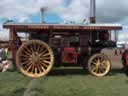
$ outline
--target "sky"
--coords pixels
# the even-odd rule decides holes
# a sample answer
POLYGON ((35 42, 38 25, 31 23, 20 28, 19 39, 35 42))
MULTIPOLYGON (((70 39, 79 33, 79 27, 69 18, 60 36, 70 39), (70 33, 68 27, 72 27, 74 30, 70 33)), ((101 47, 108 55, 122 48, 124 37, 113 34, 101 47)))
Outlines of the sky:
MULTIPOLYGON (((77 23, 81 23, 85 19, 86 19, 88 23, 88 19, 90 14, 90 0, 1 0, 0 3, 0 37, 2 38, 4 38, 8 36, 8 31, 2 28, 2 25, 5 21, 10 20, 14 20, 12 21, 19 23, 17 22, 23 23, 21 22, 30 23, 39 23, 41 22, 40 12, 40 8, 44 8, 45 9, 44 16, 44 21, 47 23, 62 23, 67 22, 74 21, 77 23), (1 36, 4 32, 4 36, 2 37, 1 36)), ((127 10, 128 8, 127 3, 128 5, 128 0, 96 0, 96 13, 97 23, 116 23, 121 24, 124 26, 125 26, 123 31, 127 31, 128 19, 128 14, 127 10)))

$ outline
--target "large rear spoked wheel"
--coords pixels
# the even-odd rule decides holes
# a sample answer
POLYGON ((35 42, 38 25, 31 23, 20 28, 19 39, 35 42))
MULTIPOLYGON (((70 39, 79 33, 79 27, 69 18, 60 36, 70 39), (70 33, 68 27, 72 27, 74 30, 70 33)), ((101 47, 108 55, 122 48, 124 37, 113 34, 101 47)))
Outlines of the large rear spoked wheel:
POLYGON ((111 67, 111 63, 109 59, 106 55, 100 54, 96 54, 92 56, 89 60, 88 65, 88 69, 91 74, 95 76, 99 77, 106 76, 104 75, 108 74, 108 72, 109 72, 111 67))
POLYGON ((40 77, 45 75, 50 71, 53 66, 54 62, 54 57, 52 49, 44 42, 39 40, 31 40, 22 45, 21 46, 18 50, 17 52, 16 59, 16 64, 18 68, 24 75, 34 78, 40 77))

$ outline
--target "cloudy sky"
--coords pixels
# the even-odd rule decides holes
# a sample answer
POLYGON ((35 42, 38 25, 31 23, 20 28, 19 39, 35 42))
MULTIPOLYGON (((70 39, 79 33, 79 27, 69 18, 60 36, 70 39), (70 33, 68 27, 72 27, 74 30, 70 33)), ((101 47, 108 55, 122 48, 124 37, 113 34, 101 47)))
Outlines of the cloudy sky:
MULTIPOLYGON (((6 30, 3 30, 1 26, 6 20, 10 19, 15 21, 16 22, 24 22, 35 23, 39 23, 40 21, 40 8, 45 8, 44 19, 45 22, 50 23, 62 23, 65 21, 69 21, 82 22, 84 18, 88 19, 89 17, 90 9, 89 11, 90 5, 90 0, 1 0, 0 3, 0 35, 1 35, 3 31, 6 31, 6 30)), ((96 0, 96 12, 97 22, 102 23, 118 23, 122 24, 126 26, 128 25, 128 11, 127 13, 128 5, 128 0, 96 0)), ((8 34, 4 35, 7 36, 8 34)), ((6 33, 8 32, 4 32, 6 33)))

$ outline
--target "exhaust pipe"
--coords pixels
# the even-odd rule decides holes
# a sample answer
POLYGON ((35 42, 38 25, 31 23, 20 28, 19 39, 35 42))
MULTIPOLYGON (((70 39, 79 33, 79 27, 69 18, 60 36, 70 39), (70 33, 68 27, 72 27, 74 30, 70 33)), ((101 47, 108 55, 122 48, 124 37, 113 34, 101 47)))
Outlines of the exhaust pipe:
POLYGON ((90 0, 90 23, 96 23, 96 1, 94 0, 90 0))
POLYGON ((45 8, 41 8, 40 11, 40 22, 43 23, 44 23, 44 16, 45 8))

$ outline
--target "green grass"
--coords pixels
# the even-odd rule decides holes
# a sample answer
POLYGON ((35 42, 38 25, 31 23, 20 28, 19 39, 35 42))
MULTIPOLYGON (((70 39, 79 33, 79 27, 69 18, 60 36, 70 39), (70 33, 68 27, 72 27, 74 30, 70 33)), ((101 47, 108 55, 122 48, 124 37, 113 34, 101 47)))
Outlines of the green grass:
POLYGON ((36 79, 32 79, 25 76, 17 72, 10 72, 0 73, 1 78, 0 79, 0 96, 127 96, 128 92, 128 77, 125 76, 125 74, 118 72, 112 72, 113 74, 100 78, 92 76, 86 72, 80 69, 65 69, 61 68, 63 69, 57 69, 52 71, 50 75, 36 79))
POLYGON ((5 73, 0 73, 0 96, 22 96, 21 93, 24 92, 24 91, 26 87, 25 87, 29 82, 30 80, 31 79, 22 75, 17 72, 3 72, 5 73))

